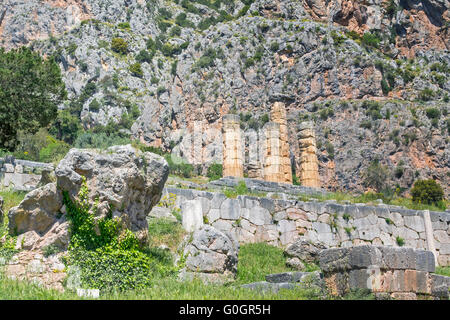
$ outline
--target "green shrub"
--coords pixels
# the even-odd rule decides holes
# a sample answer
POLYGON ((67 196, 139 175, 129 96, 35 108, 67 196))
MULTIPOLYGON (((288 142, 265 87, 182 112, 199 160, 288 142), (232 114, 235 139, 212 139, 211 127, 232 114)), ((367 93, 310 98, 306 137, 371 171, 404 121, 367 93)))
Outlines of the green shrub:
POLYGON ((173 37, 176 36, 180 36, 182 31, 180 27, 178 26, 173 26, 170 31, 169 34, 169 35, 173 37))
POLYGON ((405 243, 404 239, 399 236, 396 237, 396 242, 398 246, 403 246, 405 243))
POLYGON ((419 99, 423 101, 427 101, 431 100, 434 96, 434 91, 429 88, 425 88, 419 92, 419 99))
POLYGON ((168 163, 169 167, 169 171, 171 174, 181 176, 185 178, 189 178, 193 176, 194 172, 194 166, 185 162, 184 161, 184 160, 175 156, 170 154, 166 154, 164 157, 168 163))
POLYGON ((43 148, 40 150, 39 157, 41 162, 49 162, 47 163, 58 161, 60 160, 66 155, 70 148, 70 146, 66 143, 62 141, 58 140, 51 136, 47 136, 47 145, 43 148))
POLYGON ((135 56, 135 60, 141 63, 148 62, 146 63, 151 63, 154 55, 154 52, 150 52, 146 50, 142 50, 135 56))
POLYGON ((440 109, 434 108, 427 108, 425 112, 426 112, 426 116, 430 119, 439 119, 441 114, 439 110, 440 109))
POLYGON ((380 164, 378 160, 373 160, 367 169, 363 174, 363 181, 365 186, 373 188, 378 192, 382 190, 386 186, 386 182, 389 176, 389 172, 387 167, 380 164))
POLYGON ((367 46, 378 48, 381 41, 377 34, 369 32, 365 32, 362 38, 362 43, 367 46))
POLYGON ((270 50, 274 52, 277 52, 279 49, 279 43, 275 41, 276 42, 272 42, 270 46, 270 50))
POLYGON ((223 168, 222 164, 214 163, 208 167, 207 173, 207 177, 208 177, 210 181, 215 180, 222 178, 223 172, 223 168))
POLYGON ((112 209, 106 217, 96 218, 92 212, 89 204, 86 180, 84 177, 78 196, 78 202, 73 202, 67 192, 63 190, 63 201, 67 209, 67 217, 70 223, 70 235, 69 254, 67 260, 68 264, 80 267, 82 287, 99 288, 106 292, 116 290, 123 291, 131 289, 141 289, 149 286, 153 277, 160 272, 155 259, 149 253, 142 250, 135 235, 125 227, 120 218, 112 218, 112 209))
POLYGON ((194 71, 205 68, 214 66, 215 65, 214 61, 216 58, 216 52, 213 48, 208 48, 200 58, 194 65, 192 68, 194 71))
POLYGON ((94 112, 98 112, 100 108, 100 103, 96 100, 98 99, 93 99, 91 103, 89 105, 89 111, 94 112))
POLYGON ((235 188, 235 189, 238 195, 243 195, 248 193, 248 189, 246 185, 245 181, 241 180, 241 182, 240 180, 235 188))
POLYGON ((111 42, 111 49, 116 52, 122 54, 127 54, 128 52, 128 44, 124 39, 120 38, 113 38, 111 42))
POLYGON ((414 184, 413 188, 411 189, 411 193, 413 201, 417 203, 428 204, 437 204, 444 199, 444 193, 442 188, 436 181, 432 179, 426 180, 417 180, 414 184))
POLYGON ((136 77, 142 78, 143 76, 143 72, 141 66, 142 65, 138 62, 133 64, 132 64, 129 69, 132 75, 136 77))
POLYGON ((117 28, 124 29, 130 29, 130 23, 128 22, 122 22, 117 25, 119 27, 117 28))

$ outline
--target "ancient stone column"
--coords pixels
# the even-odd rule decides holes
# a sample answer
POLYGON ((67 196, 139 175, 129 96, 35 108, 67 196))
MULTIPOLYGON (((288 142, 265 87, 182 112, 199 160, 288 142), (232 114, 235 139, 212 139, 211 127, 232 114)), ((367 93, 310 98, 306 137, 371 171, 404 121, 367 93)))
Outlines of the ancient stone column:
POLYGON ((320 181, 318 168, 318 164, 315 133, 312 122, 309 121, 300 123, 298 136, 299 140, 300 160, 300 171, 298 176, 302 185, 312 187, 320 187, 320 181))
POLYGON ((226 176, 243 177, 243 152, 242 137, 240 125, 240 118, 238 115, 230 114, 228 115, 224 115, 222 119, 223 150, 223 176, 226 177, 226 176))
POLYGON ((254 130, 250 130, 245 133, 248 144, 248 158, 247 167, 248 177, 251 178, 262 179, 261 170, 260 152, 261 146, 260 144, 258 132, 254 130))
POLYGON ((277 182, 288 183, 292 183, 292 171, 290 157, 290 151, 288 139, 288 133, 286 111, 284 103, 280 102, 275 102, 272 107, 270 117, 272 122, 279 124, 279 129, 280 149, 279 154, 280 160, 280 172, 279 177, 277 182))
POLYGON ((192 146, 192 156, 193 160, 192 164, 197 165, 203 164, 203 136, 204 130, 203 125, 205 124, 201 121, 194 121, 194 124, 192 140, 193 145, 192 146))
POLYGON ((282 165, 280 153, 281 149, 280 138, 280 124, 273 122, 269 122, 265 124, 263 130, 264 134, 263 145, 264 154, 263 167, 263 179, 267 181, 280 182, 282 176, 281 165, 282 165))

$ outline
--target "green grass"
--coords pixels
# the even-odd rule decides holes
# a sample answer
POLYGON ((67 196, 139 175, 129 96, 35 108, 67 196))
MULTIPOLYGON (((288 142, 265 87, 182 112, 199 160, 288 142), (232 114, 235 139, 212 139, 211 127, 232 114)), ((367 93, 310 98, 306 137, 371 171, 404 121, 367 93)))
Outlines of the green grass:
POLYGON ((447 267, 436 267, 435 273, 441 275, 447 276, 450 277, 450 266, 445 266, 447 267))
POLYGON ((268 245, 264 243, 256 243, 254 244, 249 244, 241 245, 239 253, 237 277, 237 282, 242 283, 247 283, 260 281, 264 281, 267 274, 284 272, 295 271, 286 265, 286 259, 283 254, 283 249, 268 245))
POLYGON ((2 197, 4 201, 3 209, 4 215, 3 223, 0 224, 0 237, 2 237, 7 233, 8 229, 8 218, 7 214, 9 210, 13 207, 18 205, 24 198, 26 194, 26 192, 22 192, 14 191, 6 189, 7 190, 0 190, 0 197, 2 197))
MULTIPOLYGON (((263 300, 298 300, 311 299, 313 296, 309 290, 299 288, 292 290, 282 289, 276 294, 271 292, 261 293, 235 286, 225 286, 210 284, 205 284, 199 280, 195 280, 191 282, 181 282, 174 278, 156 279, 149 288, 132 291, 111 293, 104 295, 102 293, 100 299, 105 300, 263 300)), ((67 291, 63 293, 55 290, 49 290, 27 282, 8 279, 0 274, 0 300, 63 300, 84 299, 89 300, 89 298, 80 298, 73 292, 67 291)))
POLYGON ((186 233, 179 222, 174 222, 167 219, 164 218, 160 219, 151 219, 149 222, 149 245, 152 247, 157 247, 161 245, 167 245, 171 251, 175 251, 178 246, 181 242, 186 233))
POLYGON ((0 272, 0 300, 58 300, 77 299, 81 299, 74 294, 69 292, 62 293, 56 290, 51 290, 39 287, 40 286, 23 281, 12 280, 7 278, 0 272))
MULTIPOLYGON (((314 289, 298 288, 291 290, 282 289, 278 293, 253 291, 249 289, 240 288, 241 284, 265 280, 265 274, 289 271, 293 270, 286 267, 282 249, 262 243, 242 245, 240 249, 237 278, 235 282, 226 285, 206 284, 198 280, 187 282, 178 281, 175 276, 169 276, 162 278, 154 278, 150 287, 144 289, 121 292, 101 293, 101 299, 111 300, 161 300, 170 299, 174 300, 185 299, 208 300, 238 300, 242 299, 247 300, 271 299, 290 300, 317 299, 317 294, 314 289)), ((0 274, 0 300, 14 299, 29 300, 37 299, 44 300, 73 299, 81 299, 72 292, 61 293, 54 290, 48 290, 27 282, 8 279, 0 274)), ((163 232, 161 227, 158 232, 163 232)))

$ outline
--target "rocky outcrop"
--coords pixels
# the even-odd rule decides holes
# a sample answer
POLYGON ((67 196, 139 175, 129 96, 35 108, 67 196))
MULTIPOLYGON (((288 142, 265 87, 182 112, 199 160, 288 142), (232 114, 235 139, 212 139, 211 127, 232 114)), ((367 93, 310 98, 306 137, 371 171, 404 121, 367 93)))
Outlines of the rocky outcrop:
POLYGON ((192 234, 192 241, 188 243, 184 249, 183 254, 185 258, 186 264, 185 268, 180 272, 180 277, 184 279, 188 279, 196 277, 208 282, 223 282, 229 280, 233 280, 237 271, 237 267, 239 247, 239 243, 230 234, 218 230, 211 226, 205 225, 192 234))
POLYGON ((224 115, 222 119, 223 152, 223 176, 243 177, 243 152, 242 139, 239 116, 230 114, 231 115, 224 115))
POLYGON ((299 127, 298 140, 300 155, 300 171, 298 175, 301 185, 311 187, 320 187, 320 182, 318 161, 317 154, 316 141, 313 123, 308 121, 309 122, 302 122, 299 127))
POLYGON ((365 1, 335 0, 331 1, 319 0, 308 0, 303 2, 305 8, 313 18, 324 21, 331 22, 344 26, 350 30, 361 34, 376 29, 386 33, 394 29, 394 43, 395 47, 391 44, 397 54, 400 53, 412 58, 418 50, 426 50, 431 48, 444 50, 449 48, 449 36, 446 24, 450 20, 449 4, 447 0, 424 1, 419 0, 411 1, 365 1))
POLYGON ((412 300, 423 297, 430 296, 437 298, 448 298, 448 292, 449 286, 439 277, 432 274, 435 270, 434 257, 431 252, 423 250, 416 250, 409 248, 401 248, 366 246, 360 246, 351 248, 340 248, 324 250, 319 253, 320 266, 324 274, 325 282, 331 294, 336 295, 343 295, 355 289, 364 289, 372 291, 377 297, 382 298, 390 297, 395 299, 412 300))
POLYGON ((20 204, 9 211, 9 232, 20 234, 34 231, 40 237, 38 241, 34 241, 33 249, 39 248, 46 245, 56 244, 65 247, 68 242, 68 223, 65 216, 66 210, 63 200, 62 192, 67 192, 72 200, 77 200, 79 191, 85 178, 89 192, 88 197, 90 208, 97 210, 93 213, 98 217, 104 217, 111 212, 112 216, 118 218, 124 226, 134 232, 141 241, 146 240, 148 230, 146 218, 153 206, 157 204, 161 196, 161 192, 168 175, 168 166, 166 161, 160 156, 147 152, 143 153, 128 145, 111 147, 104 151, 76 149, 71 149, 65 157, 58 165, 55 171, 57 182, 48 184, 27 194, 25 198, 20 204))

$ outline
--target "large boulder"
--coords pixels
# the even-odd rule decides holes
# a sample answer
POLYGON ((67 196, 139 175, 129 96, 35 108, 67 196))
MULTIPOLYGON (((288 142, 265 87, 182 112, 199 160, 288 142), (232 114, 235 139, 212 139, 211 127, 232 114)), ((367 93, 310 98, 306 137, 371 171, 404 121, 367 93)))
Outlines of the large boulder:
POLYGON ((321 244, 317 243, 314 244, 310 242, 303 239, 299 239, 285 249, 285 255, 293 259, 288 260, 291 261, 295 258, 299 259, 301 261, 309 263, 318 263, 318 253, 322 250, 327 248, 321 244))
POLYGON ((148 224, 146 218, 154 205, 159 202, 164 184, 167 179, 169 170, 167 162, 160 156, 147 152, 141 152, 130 145, 109 147, 107 150, 71 149, 55 169, 56 183, 50 183, 30 192, 20 204, 9 211, 9 229, 11 233, 20 234, 33 231, 45 239, 36 242, 36 246, 55 244, 62 246, 68 242, 68 224, 65 217, 66 209, 63 203, 63 192, 67 192, 73 201, 78 200, 78 195, 84 178, 89 191, 88 198, 91 209, 95 210, 94 214, 99 218, 105 216, 110 212, 121 220, 122 224, 134 232, 141 241, 146 241, 148 224))
POLYGON ((181 277, 185 279, 196 277, 209 282, 222 282, 233 279, 236 275, 239 249, 239 243, 231 234, 220 231, 209 225, 204 225, 194 232, 191 237, 192 241, 189 242, 184 249, 183 256, 184 254, 186 266, 181 273, 181 277))

